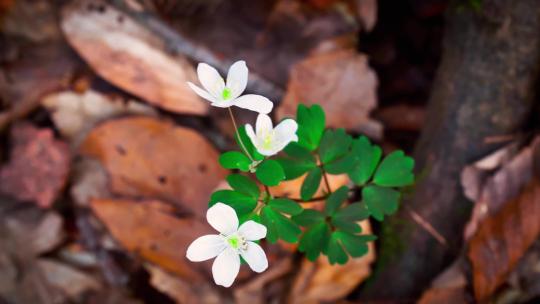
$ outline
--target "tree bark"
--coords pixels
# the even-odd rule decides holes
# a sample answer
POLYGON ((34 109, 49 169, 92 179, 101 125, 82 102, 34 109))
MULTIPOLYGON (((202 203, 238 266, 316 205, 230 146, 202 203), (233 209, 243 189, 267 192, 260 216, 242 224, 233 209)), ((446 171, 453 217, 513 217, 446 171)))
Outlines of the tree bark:
POLYGON ((540 43, 540 6, 537 0, 484 0, 481 10, 476 11, 471 8, 457 8, 465 2, 456 0, 449 6, 444 44, 444 53, 432 91, 426 124, 414 154, 417 162, 417 184, 412 195, 402 203, 408 208, 401 208, 399 214, 383 224, 378 263, 372 280, 359 292, 358 297, 364 299, 386 300, 399 303, 412 302, 439 272, 453 260, 460 250, 464 225, 469 218, 472 203, 464 198, 460 182, 460 172, 465 165, 496 149, 499 145, 485 139, 492 137, 515 134, 522 129, 533 107, 539 65, 540 43), (433 226, 445 238, 447 245, 443 245, 409 216, 410 209, 414 211, 433 226))

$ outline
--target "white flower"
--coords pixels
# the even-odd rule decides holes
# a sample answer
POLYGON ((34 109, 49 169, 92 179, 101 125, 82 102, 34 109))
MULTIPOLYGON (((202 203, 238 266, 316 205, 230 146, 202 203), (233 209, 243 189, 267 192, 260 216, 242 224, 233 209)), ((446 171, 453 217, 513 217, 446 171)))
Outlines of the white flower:
POLYGON ((205 63, 199 63, 197 70, 199 80, 203 88, 201 88, 190 82, 188 84, 199 96, 211 102, 212 106, 224 108, 235 106, 261 113, 267 114, 272 110, 273 104, 269 99, 260 95, 251 94, 240 96, 244 91, 247 85, 248 79, 248 70, 245 61, 237 61, 229 68, 226 84, 216 69, 205 63))
POLYGON ((227 287, 231 286, 239 272, 240 264, 240 254, 252 270, 259 273, 267 269, 268 263, 266 256, 262 248, 258 244, 252 241, 260 240, 265 237, 267 232, 266 227, 253 221, 248 221, 244 223, 239 227, 239 221, 235 211, 229 206, 222 203, 217 203, 207 211, 207 220, 212 227, 217 230, 221 234, 211 235, 207 235, 200 237, 191 243, 187 250, 187 258, 191 261, 195 262, 204 261, 216 257, 212 267, 212 272, 215 283, 222 286, 227 287))
POLYGON ((286 119, 281 122, 274 128, 271 120, 269 116, 264 114, 259 114, 256 121, 256 132, 254 132, 253 127, 247 123, 246 128, 246 133, 260 154, 267 156, 271 156, 276 154, 287 146, 291 141, 298 141, 298 138, 296 134, 298 127, 297 123, 292 119, 286 119))

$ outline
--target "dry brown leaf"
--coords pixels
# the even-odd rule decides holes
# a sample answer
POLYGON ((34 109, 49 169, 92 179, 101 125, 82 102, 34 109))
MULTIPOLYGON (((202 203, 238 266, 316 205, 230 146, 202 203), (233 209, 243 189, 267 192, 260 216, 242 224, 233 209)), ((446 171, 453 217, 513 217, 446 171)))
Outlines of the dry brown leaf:
POLYGON ((81 147, 82 153, 99 159, 107 170, 111 180, 111 191, 116 194, 138 197, 157 198, 173 202, 184 209, 189 210, 198 216, 203 217, 206 212, 210 195, 218 183, 224 178, 226 171, 219 166, 218 153, 206 139, 193 130, 176 126, 169 122, 147 117, 129 117, 109 121, 95 128, 89 135, 81 147))
MULTIPOLYGON (((368 277, 371 272, 371 264, 375 259, 374 245, 372 241, 368 245, 370 250, 365 256, 358 258, 352 258, 344 265, 330 265, 327 258, 323 256, 319 257, 316 262, 312 262, 304 258, 299 272, 294 281, 292 290, 289 296, 288 303, 310 303, 333 302, 340 300, 346 296, 359 284, 368 277)), ((368 220, 361 222, 362 230, 367 234, 371 233, 371 228, 368 220)))
POLYGON ((99 290, 101 287, 101 283, 89 275, 83 272, 62 263, 46 258, 41 258, 37 260, 37 266, 44 275, 45 278, 51 286, 59 289, 70 298, 75 298, 84 292, 92 290, 99 290))
POLYGON ((327 126, 336 127, 342 127, 363 132, 374 138, 382 138, 382 126, 369 118, 370 113, 377 105, 376 91, 378 82, 376 75, 368 65, 367 57, 352 50, 342 50, 324 54, 316 54, 296 64, 291 71, 286 95, 277 111, 279 117, 293 117, 299 103, 312 104, 318 103, 325 109, 327 126))
POLYGON ((173 208, 159 201, 151 201, 137 202, 128 200, 94 199, 91 203, 92 210, 105 225, 113 236, 124 248, 161 267, 166 270, 177 274, 195 284, 204 281, 203 276, 196 270, 199 265, 189 262, 185 256, 187 247, 197 237, 211 233, 210 227, 192 218, 179 218, 173 215, 173 208))
POLYGON ((124 114, 136 114, 153 116, 157 116, 157 112, 152 108, 143 104, 132 100, 124 102, 121 98, 110 98, 96 91, 88 90, 81 94, 78 94, 72 91, 64 91, 48 95, 43 98, 42 103, 51 113, 54 123, 62 135, 68 138, 77 140, 78 135, 87 131, 97 123, 106 119, 124 114))
POLYGON ((465 239, 469 239, 476 231, 483 219, 498 212, 509 200, 518 196, 522 189, 532 178, 534 165, 533 160, 534 155, 534 150, 540 148, 540 138, 534 140, 530 146, 524 148, 517 153, 517 146, 513 144, 506 147, 479 161, 472 165, 465 168, 462 173, 461 180, 465 192, 469 198, 476 198, 476 202, 471 217, 465 229, 465 239), (488 172, 499 166, 501 168, 490 176, 488 172))
POLYGON ((68 177, 70 161, 70 155, 68 146, 63 142, 55 139, 52 130, 48 129, 39 129, 29 124, 19 124, 12 129, 11 139, 13 146, 11 153, 11 159, 7 165, 0 169, 0 191, 23 201, 31 201, 44 208, 50 207, 64 186, 68 177))
POLYGON ((43 0, 19 0, 17 1, 0 1, 0 13, 4 5, 9 9, 7 14, 0 19, 0 27, 5 34, 20 36, 25 38, 34 42, 41 42, 61 38, 61 33, 56 18, 54 5, 51 1, 43 0))
POLYGON ((486 218, 480 225, 476 233, 469 241, 469 249, 467 254, 471 262, 473 270, 473 283, 475 295, 478 301, 484 301, 505 281, 507 276, 529 247, 540 236, 540 182, 534 178, 517 198, 505 203, 499 212, 486 218))
POLYGON ((467 279, 465 273, 465 258, 459 258, 450 266, 444 271, 436 277, 432 284, 431 288, 425 291, 417 302, 419 304, 443 304, 466 303, 470 302, 467 299, 468 295, 466 291, 467 287, 467 279))
POLYGON ((377 20, 377 15, 378 9, 377 0, 352 0, 356 7, 356 13, 360 22, 362 24, 364 31, 371 32, 375 25, 377 20))
POLYGON ((201 115, 206 114, 209 107, 208 103, 203 101, 187 86, 186 81, 194 81, 196 77, 193 67, 184 57, 167 55, 165 42, 137 23, 128 16, 102 1, 87 0, 73 2, 64 9, 62 14, 61 27, 68 41, 99 75, 115 85, 155 105, 174 112, 201 115))

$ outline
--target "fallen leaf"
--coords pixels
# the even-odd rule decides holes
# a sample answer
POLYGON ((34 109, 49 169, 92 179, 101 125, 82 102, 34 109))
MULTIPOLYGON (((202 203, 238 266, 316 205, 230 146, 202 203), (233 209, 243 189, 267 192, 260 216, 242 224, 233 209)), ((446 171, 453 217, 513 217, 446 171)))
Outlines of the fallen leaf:
POLYGON ((156 198, 173 202, 183 209, 189 210, 197 216, 203 217, 206 212, 210 195, 218 183, 224 178, 226 171, 220 167, 218 160, 218 153, 207 140, 193 130, 176 126, 170 122, 148 117, 129 117, 109 121, 102 124, 91 132, 81 147, 82 154, 99 159, 107 170, 111 180, 110 188, 114 194, 137 197, 156 198))
POLYGON ((98 160, 92 159, 87 157, 83 157, 74 161, 73 168, 70 193, 73 200, 76 205, 82 207, 88 207, 92 198, 109 198, 112 196, 109 189, 109 179, 106 171, 98 160))
MULTIPOLYGON (((371 274, 371 264, 375 259, 374 243, 370 241, 369 245, 369 252, 363 257, 350 259, 345 265, 331 265, 328 261, 327 257, 321 256, 314 263, 304 258, 299 271, 294 281, 289 298, 289 303, 310 303, 335 302, 345 297, 364 280, 371 274)), ((369 221, 361 221, 362 230, 367 234, 371 233, 369 221)))
POLYGON ((39 129, 29 124, 24 123, 14 126, 11 135, 12 149, 9 163, 0 169, 0 192, 4 193, 23 201, 31 201, 44 208, 50 207, 64 186, 68 177, 70 162, 70 155, 68 146, 63 142, 55 139, 52 130, 48 129, 39 129))
POLYGON ((538 180, 533 179, 521 192, 518 197, 507 202, 497 213, 486 218, 480 225, 476 233, 470 240, 467 255, 471 262, 473 271, 473 285, 476 299, 481 302, 487 300, 492 293, 505 281, 507 276, 532 243, 540 236, 540 184, 538 180))
POLYGON ((125 249, 166 270, 176 274, 194 284, 204 282, 203 276, 196 270, 199 265, 188 261, 185 255, 188 246, 195 238, 207 234, 213 233, 211 227, 191 218, 178 218, 173 215, 173 210, 171 206, 159 201, 151 201, 137 202, 128 200, 94 199, 91 203, 91 208, 97 216, 105 225, 113 236, 125 249))
POLYGON ((99 290, 101 287, 101 283, 91 276, 67 265, 47 258, 41 258, 37 260, 37 265, 44 276, 51 286, 59 289, 70 298, 75 298, 85 292, 92 290, 99 290))
POLYGON ((124 102, 121 98, 110 98, 96 91, 88 90, 81 94, 70 91, 60 92, 48 95, 43 98, 42 103, 49 111, 56 126, 62 135, 70 139, 78 141, 84 134, 80 134, 88 131, 99 122, 109 118, 125 114, 136 114, 152 116, 157 116, 157 112, 152 108, 132 100, 124 102))
POLYGON ((424 292, 416 304, 444 304, 465 303, 469 303, 469 296, 467 292, 468 283, 465 272, 466 267, 465 259, 462 257, 457 259, 454 263, 445 270, 434 279, 430 288, 424 292))
POLYGON ((342 50, 329 53, 314 55, 298 63, 292 68, 286 94, 277 112, 278 118, 293 117, 299 103, 311 104, 318 103, 325 109, 327 126, 336 127, 342 127, 353 130, 362 131, 371 137, 382 138, 382 126, 369 118, 370 113, 377 105, 376 89, 378 81, 375 73, 368 65, 366 55, 356 53, 354 50, 342 50))
POLYGON ((377 15, 378 9, 377 0, 352 0, 356 8, 356 13, 361 24, 362 24, 363 28, 366 32, 371 32, 375 26, 377 19, 377 15))
POLYGON ((4 34, 20 36, 34 42, 43 42, 61 38, 61 33, 56 18, 56 14, 54 4, 46 0, 20 0, 16 1, 8 1, 5 3, 0 2, 0 13, 4 5, 9 8, 6 15, 0 18, 0 27, 4 34))
POLYGON ((477 229, 483 219, 498 212, 509 200, 519 195, 523 188, 532 179, 534 164, 534 150, 540 148, 540 138, 534 139, 531 145, 517 152, 517 145, 510 145, 481 160, 474 165, 466 167, 462 173, 462 183, 465 193, 471 198, 476 198, 474 208, 472 212, 471 218, 467 224, 464 233, 465 239, 470 239, 477 229), (494 173, 488 174, 487 172, 493 172, 492 168, 499 167, 501 168, 494 173))
POLYGON ((218 303, 222 303, 222 298, 216 291, 216 289, 212 288, 207 284, 193 284, 188 280, 183 280, 178 277, 168 273, 160 268, 149 264, 145 265, 145 267, 150 273, 150 284, 160 291, 166 294, 173 299, 177 303, 203 303, 207 304, 218 303))
POLYGON ((184 57, 169 55, 166 51, 166 42, 161 40, 146 28, 140 25, 130 17, 103 1, 87 0, 73 2, 65 7, 62 13, 61 27, 68 41, 95 71, 99 75, 113 84, 155 105, 167 110, 180 113, 202 115, 207 113, 209 106, 207 102, 201 100, 187 85, 187 81, 196 82, 197 77, 192 66, 184 57))

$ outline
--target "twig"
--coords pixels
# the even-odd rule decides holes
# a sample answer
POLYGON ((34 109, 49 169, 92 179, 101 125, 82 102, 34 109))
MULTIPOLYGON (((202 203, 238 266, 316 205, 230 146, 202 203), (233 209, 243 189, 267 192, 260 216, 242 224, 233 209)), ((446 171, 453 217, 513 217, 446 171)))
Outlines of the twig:
POLYGON ((431 235, 442 245, 446 247, 447 247, 448 244, 446 240, 433 226, 417 213, 409 207, 405 205, 405 208, 411 217, 414 221, 431 235))

